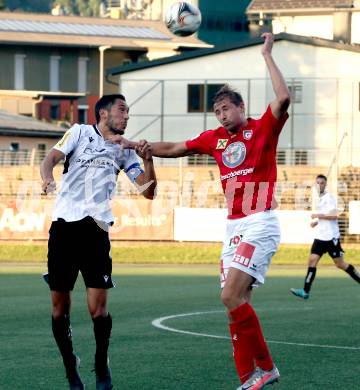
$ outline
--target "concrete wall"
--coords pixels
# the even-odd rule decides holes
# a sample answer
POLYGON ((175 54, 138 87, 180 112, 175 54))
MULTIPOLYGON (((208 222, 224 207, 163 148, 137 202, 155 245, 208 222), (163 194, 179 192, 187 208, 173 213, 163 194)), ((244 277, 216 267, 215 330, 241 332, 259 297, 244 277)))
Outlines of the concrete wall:
MULTIPOLYGON (((0 136, 0 150, 10 150, 10 143, 19 143, 19 149, 23 150, 27 150, 31 151, 34 147, 36 150, 39 144, 46 144, 46 149, 48 150, 53 147, 57 143, 57 139, 44 138, 30 137, 25 137, 5 136, 0 136)), ((59 135, 59 139, 62 137, 59 135)))

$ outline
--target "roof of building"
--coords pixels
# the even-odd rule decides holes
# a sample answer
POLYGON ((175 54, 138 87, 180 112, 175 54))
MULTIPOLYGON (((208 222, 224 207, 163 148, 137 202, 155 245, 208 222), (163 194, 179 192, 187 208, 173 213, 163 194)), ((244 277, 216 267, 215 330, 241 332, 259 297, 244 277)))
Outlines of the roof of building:
POLYGON ((162 44, 174 47, 212 47, 194 36, 186 37, 179 37, 171 34, 163 21, 137 20, 121 20, 105 18, 70 16, 55 16, 47 14, 18 13, 10 12, 0 12, 0 43, 7 44, 19 43, 23 44, 86 47, 98 47, 104 45, 122 48, 142 48, 162 44))
MULTIPOLYGON (((263 43, 263 38, 258 37, 248 39, 236 44, 208 49, 202 49, 156 60, 120 66, 109 69, 106 72, 107 75, 116 75, 157 66, 165 65, 178 62, 210 55, 217 54, 261 44, 263 43)), ((283 40, 320 47, 326 47, 341 50, 351 51, 360 53, 360 45, 353 45, 341 43, 321 38, 308 37, 285 33, 282 33, 274 35, 274 41, 279 41, 283 40)))
POLYGON ((43 137, 58 138, 67 130, 63 128, 49 123, 44 122, 28 117, 20 115, 10 113, 6 111, 0 109, 0 135, 18 135, 36 137, 42 136, 43 137))
POLYGON ((354 7, 358 1, 352 0, 253 0, 249 5, 247 9, 248 13, 263 11, 287 10, 304 9, 323 9, 348 8, 354 7))

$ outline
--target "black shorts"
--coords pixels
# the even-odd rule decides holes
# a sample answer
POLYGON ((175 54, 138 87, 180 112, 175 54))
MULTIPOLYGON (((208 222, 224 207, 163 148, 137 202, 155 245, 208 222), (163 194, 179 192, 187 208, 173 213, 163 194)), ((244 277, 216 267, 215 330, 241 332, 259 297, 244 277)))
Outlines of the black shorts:
POLYGON ((106 289, 114 287, 111 277, 112 269, 112 260, 110 256, 110 242, 108 232, 99 227, 97 223, 89 216, 79 221, 69 222, 62 220, 53 221, 49 231, 48 252, 48 281, 51 291, 67 292, 73 290, 79 271, 81 271, 86 287, 91 288, 95 288, 106 289))
POLYGON ((344 251, 341 246, 340 239, 336 239, 334 238, 333 240, 325 241, 317 239, 315 239, 311 248, 311 254, 315 254, 321 257, 323 254, 328 253, 331 258, 338 258, 343 256, 344 252, 344 251))

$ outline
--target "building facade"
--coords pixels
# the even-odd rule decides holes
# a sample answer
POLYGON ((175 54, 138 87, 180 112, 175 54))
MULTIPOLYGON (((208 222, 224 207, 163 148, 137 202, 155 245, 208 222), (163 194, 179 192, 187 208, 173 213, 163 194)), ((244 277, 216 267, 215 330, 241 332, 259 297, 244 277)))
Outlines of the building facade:
MULTIPOLYGON (((130 106, 131 119, 128 126, 127 134, 131 139, 146 138, 152 141, 158 140, 173 141, 188 139, 204 130, 218 127, 218 123, 212 111, 211 99, 215 91, 227 82, 239 90, 244 98, 248 116, 259 117, 265 110, 267 105, 274 97, 270 78, 260 52, 263 39, 255 38, 231 47, 204 50, 179 56, 137 65, 130 65, 107 70, 113 77, 117 76, 121 91, 127 95, 130 106)), ((341 141, 343 150, 349 150, 343 156, 343 165, 359 165, 360 135, 359 77, 360 61, 360 48, 327 40, 303 37, 283 33, 275 36, 274 56, 286 79, 292 94, 292 102, 289 112, 290 116, 279 140, 279 163, 313 164, 329 166, 333 154, 341 141)))
POLYGON ((93 18, 0 12, 0 108, 13 112, 31 116, 35 114, 37 118, 65 122, 94 122, 94 105, 101 94, 118 91, 116 81, 104 78, 104 69, 123 63, 134 63, 145 60, 170 56, 180 52, 210 46, 193 37, 183 39, 170 34, 163 22, 134 20, 114 20, 103 18, 93 18))
POLYGON ((346 43, 351 43, 356 44, 360 43, 360 1, 356 0, 322 0, 302 1, 274 0, 270 1, 264 0, 253 0, 246 11, 250 22, 250 29, 254 35, 258 35, 259 31, 266 30, 272 30, 275 34, 283 32, 305 36, 318 37, 346 43))

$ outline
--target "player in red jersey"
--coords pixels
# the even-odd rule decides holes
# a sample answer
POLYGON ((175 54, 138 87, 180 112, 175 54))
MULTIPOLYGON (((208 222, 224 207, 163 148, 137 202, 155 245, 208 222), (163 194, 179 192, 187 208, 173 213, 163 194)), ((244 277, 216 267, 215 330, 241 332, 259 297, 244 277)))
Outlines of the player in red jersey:
MULTIPOLYGON (((288 116, 287 111, 290 101, 288 88, 272 56, 273 37, 271 33, 265 33, 261 36, 265 39, 262 53, 270 75, 275 94, 275 98, 260 119, 246 118, 242 96, 226 85, 218 91, 214 98, 214 112, 221 125, 218 129, 205 131, 193 139, 183 142, 152 142, 153 155, 161 157, 179 157, 198 153, 211 155, 216 160, 220 170, 220 177, 228 207, 227 233, 222 252, 221 269, 222 300, 228 311, 235 363, 242 386, 237 390, 257 390, 278 380, 280 374, 273 362, 262 332, 258 318, 250 303, 252 287, 264 283, 264 278, 271 259, 276 250, 280 240, 280 232, 278 220, 272 209, 275 205, 273 195, 276 178, 276 149, 280 132, 288 116)), ((134 143, 116 135, 113 141, 122 143, 124 147, 134 148, 140 150, 145 143, 134 143)))

